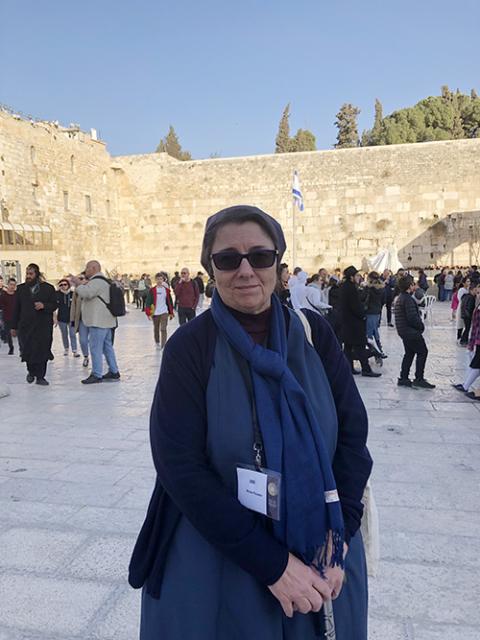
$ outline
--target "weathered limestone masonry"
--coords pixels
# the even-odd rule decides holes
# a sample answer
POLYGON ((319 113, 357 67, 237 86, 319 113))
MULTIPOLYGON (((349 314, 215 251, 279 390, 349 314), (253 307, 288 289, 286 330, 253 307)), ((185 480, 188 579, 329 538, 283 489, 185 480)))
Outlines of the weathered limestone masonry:
POLYGON ((121 232, 116 209, 115 171, 111 168, 112 160, 102 143, 74 127, 64 128, 53 123, 29 122, 15 118, 0 110, 0 184, 1 222, 26 225, 43 225, 51 228, 53 245, 51 250, 45 250, 34 243, 24 249, 0 243, 0 260, 20 260, 23 269, 31 261, 37 262, 50 280, 83 267, 86 257, 99 256, 109 267, 118 264, 121 232))
MULTIPOLYGON (((186 265, 197 269, 199 248, 205 217, 220 208, 241 202, 258 205, 278 218, 286 232, 289 245, 292 237, 292 214, 291 183, 293 169, 298 170, 305 202, 305 212, 296 214, 297 263, 309 271, 321 267, 345 266, 352 262, 360 266, 362 260, 393 243, 397 244, 402 262, 414 266, 426 266, 433 263, 466 264, 480 260, 480 139, 468 140, 224 159, 178 162, 161 154, 116 157, 116 164, 124 173, 119 183, 119 213, 122 220, 130 222, 129 255, 131 268, 139 272, 147 265, 162 264, 169 268, 186 265)), ((285 257, 291 266, 291 254, 285 257)))
MULTIPOLYGON (((185 265, 197 270, 200 242, 206 217, 222 207, 240 203, 256 204, 280 219, 291 245, 292 234, 291 182, 293 169, 299 170, 306 211, 296 214, 297 263, 307 270, 357 263, 395 242, 404 263, 413 266, 480 262, 480 139, 289 154, 179 162, 162 153, 111 158, 102 144, 79 130, 46 123, 29 123, 0 112, 0 197, 4 222, 48 225, 52 230, 53 250, 40 253, 31 248, 27 254, 0 244, 0 258, 30 260, 35 257, 50 279, 80 268, 87 258, 97 257, 107 269, 133 273, 152 272, 160 268, 171 271, 185 265)), ((291 253, 285 257, 292 264, 291 253)))

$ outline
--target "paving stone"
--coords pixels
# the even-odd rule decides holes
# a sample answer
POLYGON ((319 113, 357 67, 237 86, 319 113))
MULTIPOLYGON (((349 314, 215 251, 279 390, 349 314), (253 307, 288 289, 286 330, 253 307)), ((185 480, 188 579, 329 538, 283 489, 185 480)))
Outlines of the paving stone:
POLYGON ((65 467, 60 471, 56 472, 52 477, 53 480, 62 480, 70 482, 90 483, 97 484, 110 485, 114 484, 129 473, 128 467, 115 466, 107 463, 101 465, 84 463, 74 463, 65 467))
POLYGON ((469 569, 452 565, 448 567, 433 567, 411 563, 401 564, 384 560, 380 564, 379 577, 370 583, 370 613, 378 619, 392 618, 392 612, 396 612, 399 617, 407 617, 420 624, 464 624, 467 620, 472 626, 480 625, 480 611, 478 607, 478 574, 469 569))
POLYGON ((112 485, 93 485, 89 483, 67 482, 48 480, 11 479, 0 486, 0 499, 10 499, 14 500, 33 499, 59 504, 78 505, 105 506, 112 505, 120 499, 126 492, 125 487, 112 485))
POLYGON ((135 541, 135 537, 104 536, 90 540, 86 546, 82 548, 75 558, 64 570, 67 574, 89 579, 94 580, 99 579, 103 579, 115 581, 122 580, 125 582, 128 574, 128 567, 135 541))
POLYGON ((141 509, 89 507, 85 506, 76 511, 67 521, 68 526, 82 530, 87 530, 100 532, 125 533, 138 533, 146 515, 147 504, 145 504, 145 508, 141 509))
POLYGON ((59 470, 67 468, 67 464, 45 460, 34 460, 26 458, 6 458, 0 457, 0 475, 11 479, 17 473, 19 477, 28 478, 32 478, 47 479, 60 472, 59 470))
POLYGON ((0 506, 1 519, 10 524, 28 524, 32 525, 41 524, 57 524, 64 523, 82 508, 77 505, 76 506, 34 502, 25 500, 20 501, 2 500, 0 506))
POLYGON ((109 611, 104 620, 102 620, 94 631, 95 636, 102 640, 136 640, 138 636, 141 598, 141 591, 131 589, 122 594, 120 598, 113 608, 109 611))
POLYGON ((11 569, 52 572, 62 567, 75 551, 87 538, 86 534, 72 532, 68 533, 51 530, 39 529, 28 529, 15 527, 0 535, 0 547, 3 551, 0 555, 0 567, 11 569))
POLYGON ((0 599, 3 625, 34 632, 39 640, 50 634, 64 634, 68 637, 75 636, 87 628, 90 620, 111 592, 111 587, 92 582, 87 582, 13 574, 4 572, 0 577, 0 599))
POLYGON ((405 634, 405 627, 403 623, 386 619, 380 619, 370 616, 369 622, 368 633, 369 640, 408 640, 405 634))
POLYGON ((471 568, 473 572, 478 572, 480 565, 480 539, 462 535, 465 527, 457 519, 456 528, 461 528, 461 531, 449 530, 443 534, 422 534, 402 531, 382 530, 381 547, 381 558, 391 561, 402 561, 423 564, 465 567, 471 568))
POLYGON ((382 505, 380 512, 380 526, 382 538, 385 531, 442 534, 449 532, 453 536, 460 521, 462 525, 462 536, 469 537, 478 537, 479 518, 477 511, 470 511, 437 509, 433 512, 428 512, 412 507, 403 507, 382 505))
POLYGON ((414 640, 479 640, 479 629, 470 627, 462 624, 460 625, 449 625, 437 626, 436 628, 430 627, 425 627, 419 624, 413 625, 414 631, 414 640))

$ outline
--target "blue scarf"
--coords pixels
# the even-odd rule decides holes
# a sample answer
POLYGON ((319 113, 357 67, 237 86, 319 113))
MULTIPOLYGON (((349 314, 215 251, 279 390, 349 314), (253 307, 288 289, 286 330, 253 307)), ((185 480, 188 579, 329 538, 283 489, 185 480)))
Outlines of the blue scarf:
POLYGON ((267 467, 282 474, 281 505, 281 520, 273 523, 275 537, 307 564, 314 564, 320 571, 326 564, 343 566, 344 523, 330 460, 319 423, 320 416, 316 416, 307 397, 299 383, 287 365, 287 338, 284 314, 281 304, 276 295, 272 295, 272 311, 269 338, 269 348, 256 344, 229 311, 216 290, 212 299, 211 310, 216 325, 230 344, 248 363, 252 379, 254 399, 265 450, 267 467))

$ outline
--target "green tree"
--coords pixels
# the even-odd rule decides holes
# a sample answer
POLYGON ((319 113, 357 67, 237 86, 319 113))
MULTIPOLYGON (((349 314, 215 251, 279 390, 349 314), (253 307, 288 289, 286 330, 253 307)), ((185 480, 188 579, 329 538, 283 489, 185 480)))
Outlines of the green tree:
POLYGON ((368 129, 363 131, 361 138, 361 146, 372 146, 382 144, 383 136, 383 108, 381 103, 377 98, 375 101, 375 110, 374 125, 372 129, 368 129))
POLYGON ((290 150, 291 151, 299 152, 304 151, 316 151, 316 139, 313 133, 308 130, 298 129, 297 133, 293 139, 291 139, 290 150))
POLYGON ((341 108, 337 114, 335 124, 338 128, 337 141, 334 148, 346 148, 359 146, 359 139, 357 122, 357 118, 360 112, 358 108, 349 103, 345 103, 341 108))
POLYGON ((375 101, 375 112, 374 125, 372 131, 372 144, 377 145, 381 139, 382 135, 383 125, 383 107, 378 97, 375 101))
POLYGON ((182 161, 191 160, 191 154, 187 151, 183 151, 178 139, 178 137, 172 125, 170 125, 168 134, 162 139, 157 147, 156 152, 165 152, 169 155, 177 159, 182 161))
MULTIPOLYGON (((428 97, 420 101, 414 106, 398 110, 387 116, 382 118, 381 126, 365 132, 362 136, 362 145, 385 144, 399 144, 475 137, 480 136, 480 101, 475 94, 462 94, 458 89, 454 93, 445 85, 441 90, 441 95, 428 97), (376 135, 372 134, 376 128, 376 135)), ((376 108, 376 123, 379 122, 380 111, 376 108)))
POLYGON ((291 144, 289 123, 290 109, 290 103, 288 103, 284 110, 280 121, 275 143, 275 153, 285 153, 291 151, 291 144))

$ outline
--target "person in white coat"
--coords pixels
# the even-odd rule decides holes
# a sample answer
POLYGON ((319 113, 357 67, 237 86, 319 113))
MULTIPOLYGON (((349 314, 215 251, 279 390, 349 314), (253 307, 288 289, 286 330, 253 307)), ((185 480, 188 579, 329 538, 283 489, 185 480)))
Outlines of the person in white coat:
POLYGON ((310 309, 320 315, 324 315, 332 308, 325 299, 328 294, 327 288, 322 289, 321 282, 321 278, 320 274, 314 274, 311 279, 311 282, 305 287, 304 296, 304 304, 302 308, 310 309))

